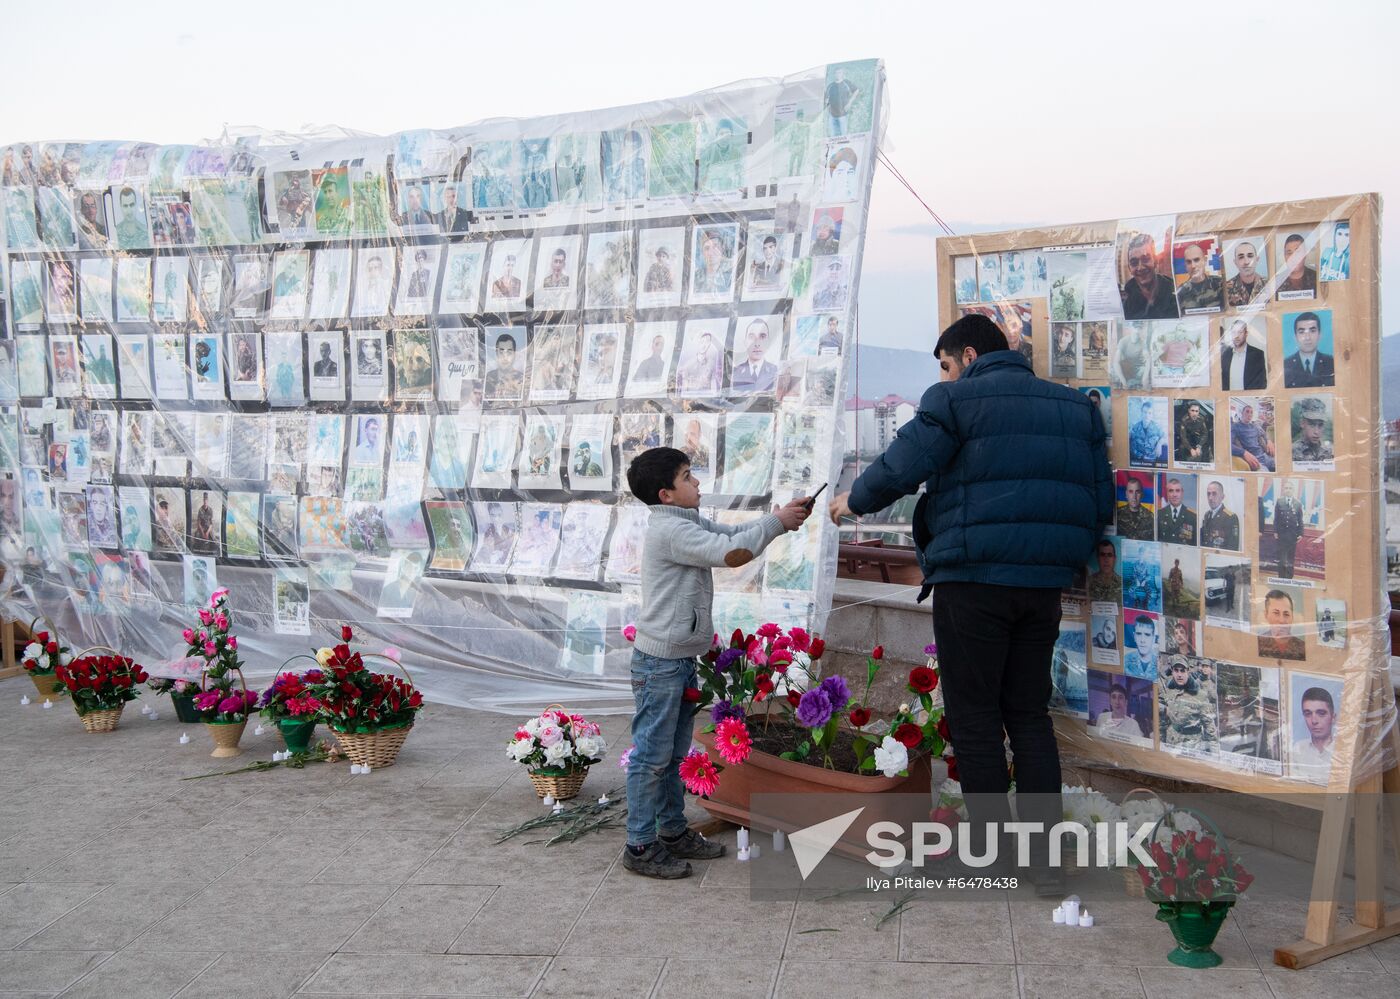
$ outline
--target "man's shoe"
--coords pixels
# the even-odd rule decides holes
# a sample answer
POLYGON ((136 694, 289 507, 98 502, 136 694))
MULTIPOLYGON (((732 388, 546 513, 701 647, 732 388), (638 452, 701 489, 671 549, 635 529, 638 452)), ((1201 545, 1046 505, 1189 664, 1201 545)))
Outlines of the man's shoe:
POLYGON ((623 865, 626 869, 643 876, 661 879, 678 879, 688 877, 692 872, 691 864, 677 858, 666 847, 659 843, 652 843, 639 855, 625 848, 623 858, 623 865))
POLYGON ((692 829, 688 828, 679 837, 673 838, 662 835, 660 842, 670 854, 677 858, 704 859, 714 859, 722 856, 727 852, 724 844, 707 840, 704 836, 692 829))

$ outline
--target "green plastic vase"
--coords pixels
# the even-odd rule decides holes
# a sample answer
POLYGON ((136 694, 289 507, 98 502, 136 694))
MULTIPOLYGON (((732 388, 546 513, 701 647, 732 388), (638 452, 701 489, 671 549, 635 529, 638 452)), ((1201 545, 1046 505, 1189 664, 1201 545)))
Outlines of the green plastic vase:
POLYGON ((1158 903, 1157 919, 1168 924, 1178 945, 1167 956, 1171 963, 1188 968, 1203 969, 1220 965, 1223 959, 1213 950, 1212 946, 1234 902, 1230 901, 1207 902, 1162 901, 1158 903))
POLYGON ((294 753, 305 753, 309 751, 311 739, 316 725, 316 720, 305 720, 293 718, 284 718, 279 720, 278 726, 288 750, 294 753))

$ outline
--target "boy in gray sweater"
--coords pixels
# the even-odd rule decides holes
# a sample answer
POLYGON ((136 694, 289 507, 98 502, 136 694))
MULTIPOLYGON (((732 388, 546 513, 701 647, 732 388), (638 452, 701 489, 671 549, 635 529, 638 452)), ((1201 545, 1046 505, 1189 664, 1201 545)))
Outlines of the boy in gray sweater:
POLYGON ((747 526, 720 525, 699 517, 700 491, 685 452, 672 448, 652 448, 637 456, 627 473, 632 493, 651 507, 641 567, 642 604, 631 667, 635 709, 632 730, 634 744, 627 776, 628 843, 622 862, 627 869, 652 878, 682 878, 692 873, 687 858, 710 859, 723 855, 724 847, 689 829, 684 818, 684 793, 678 765, 691 748, 695 706, 686 691, 698 692, 695 658, 712 648, 713 567, 737 568, 753 560, 777 537, 802 525, 811 510, 807 499, 796 499, 747 526))

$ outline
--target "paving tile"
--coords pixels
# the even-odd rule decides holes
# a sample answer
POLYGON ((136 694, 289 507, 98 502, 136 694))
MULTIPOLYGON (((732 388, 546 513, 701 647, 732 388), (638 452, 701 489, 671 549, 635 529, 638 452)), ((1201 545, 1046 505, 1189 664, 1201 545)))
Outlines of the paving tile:
POLYGON ((393 892, 393 886, 351 886, 325 885, 312 888, 296 885, 256 883, 250 884, 211 885, 139 937, 134 946, 146 950, 177 949, 188 945, 191 926, 217 927, 219 944, 228 950, 283 952, 294 951, 331 952, 357 930, 393 892))
POLYGON ((93 883, 24 883, 0 896, 0 949, 12 948, 83 903, 103 889, 105 885, 93 883))
MULTIPOLYGON (((650 996, 665 963, 655 956, 629 955, 627 960, 620 962, 615 954, 592 955, 574 955, 555 958, 532 994, 532 998, 553 997, 560 999, 610 999, 622 996, 650 996)), ((694 996, 704 994, 697 991, 688 994, 694 996)))
POLYGON ((410 954, 396 955, 391 961, 375 955, 335 954, 303 987, 302 994, 351 995, 408 994, 437 997, 496 996, 528 996, 546 969, 548 958, 410 954))
POLYGON ((286 999, 294 994, 328 958, 330 954, 272 954, 264 952, 240 952, 223 954, 180 992, 177 999, 205 999, 216 996, 220 999, 286 999))
POLYGON ((901 961, 960 963, 968 961, 966 940, 977 940, 977 961, 981 963, 1014 963, 1015 955, 1009 904, 1005 898, 978 900, 943 900, 923 892, 900 916, 900 941, 898 957, 901 961))
POLYGON ((940 964, 934 977, 927 965, 912 963, 848 961, 836 962, 803 960, 782 962, 774 995, 776 999, 808 999, 812 996, 838 994, 844 999, 886 999, 893 995, 924 995, 935 994, 985 997, 1013 997, 1017 995, 1016 969, 1008 965, 940 964))
POLYGON ((105 889, 22 943, 24 950, 77 950, 120 949, 126 946, 146 928, 192 896, 199 887, 178 883, 159 882, 144 884, 118 884, 105 889))
MULTIPOLYGON (((1132 967, 1096 967, 1025 965, 1018 967, 1021 999, 1080 999, 1089 995, 1096 999, 1144 999, 1144 989, 1138 970, 1132 967)), ((1246 971, 1228 973, 1246 975, 1259 973, 1246 971)))
POLYGON ((1320 996, 1335 996, 1347 999, 1393 999, 1400 994, 1400 976, 1378 973, 1326 971, 1327 962, 1318 965, 1298 971, 1275 968, 1264 972, 1264 976, 1276 999, 1315 999, 1320 996))
POLYGON ((704 946, 731 960, 770 957, 782 937, 774 928, 790 923, 794 902, 753 902, 746 891, 731 889, 706 889, 698 884, 685 888, 685 882, 636 881, 637 885, 609 885, 599 888, 561 950, 561 954, 630 953, 642 939, 650 956, 686 958, 694 955, 695 940, 685 932, 658 932, 658 928, 678 929, 684 927, 703 928, 704 946))
POLYGON ((587 902, 587 896, 571 891, 542 891, 536 888, 498 887, 448 949, 451 953, 543 955, 550 956, 557 954, 587 902))
POLYGON ((349 953, 375 953, 406 952, 443 954, 493 894, 494 886, 404 885, 339 949, 349 953))
POLYGON ((1392 974, 1400 975, 1400 934, 1370 946, 1370 950, 1388 972, 1392 974))
POLYGON ((213 835, 202 830, 177 830, 159 838, 159 849, 119 850, 84 848, 71 851, 30 879, 36 881, 64 881, 95 880, 111 882, 144 882, 167 879, 171 873, 171 858, 179 858, 179 871, 191 881, 213 880, 274 836, 265 819, 261 830, 251 836, 213 835))
MULTIPOLYGON (((756 960, 733 963, 718 961, 668 959, 652 999, 690 999, 695 996, 703 996, 707 999, 764 999, 769 996, 778 973, 779 963, 776 958, 767 961, 756 960)), ((826 994, 841 994, 833 989, 826 994)))
MULTIPOLYGON (((781 955, 788 959, 840 960, 865 958, 871 960, 898 960, 900 947, 900 916, 896 915, 880 925, 880 920, 890 912, 895 896, 870 900, 845 898, 826 901, 799 901, 781 955)), ((774 927, 773 936, 779 935, 782 927, 774 927)))
MULTIPOLYGON (((1258 971, 1220 968, 1199 970, 1171 967, 1159 968, 1140 968, 1139 972, 1147 999, 1178 999, 1182 996, 1206 996, 1227 995, 1244 999, 1274 999, 1264 974, 1258 971)), ((1312 992, 1309 999, 1318 999, 1326 993, 1312 992)))
POLYGON ((125 999, 168 999, 183 988, 216 960, 216 954, 186 952, 175 949, 160 952, 131 950, 118 952, 64 993, 65 999, 112 999, 115 995, 125 999))
POLYGON ((0 950, 0 993, 30 991, 55 993, 64 989, 112 956, 110 952, 48 952, 17 950, 0 950))
POLYGON ((448 843, 449 833, 406 829, 370 830, 353 841, 343 853, 333 859, 312 879, 313 883, 344 884, 379 883, 400 883, 405 881, 441 847, 448 843))

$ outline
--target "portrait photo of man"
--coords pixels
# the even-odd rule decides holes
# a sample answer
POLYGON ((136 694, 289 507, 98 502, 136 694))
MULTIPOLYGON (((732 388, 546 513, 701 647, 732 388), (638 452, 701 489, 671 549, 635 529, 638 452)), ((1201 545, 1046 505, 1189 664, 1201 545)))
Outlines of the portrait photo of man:
POLYGON ((1267 258, 1263 250, 1263 240, 1252 238, 1237 240, 1227 245, 1227 260, 1232 263, 1235 274, 1227 279, 1225 287, 1227 305, 1233 308, 1245 307, 1263 297, 1267 284, 1267 258))
POLYGON ((339 377, 339 359, 332 357, 332 346, 330 342, 323 341, 319 347, 319 355, 313 365, 313 377, 333 379, 339 377))
POLYGON ((354 316, 381 316, 388 312, 391 280, 386 260, 387 251, 372 251, 359 257, 354 302, 354 316))
POLYGON ((1158 270, 1158 257, 1153 236, 1147 233, 1137 233, 1128 240, 1126 255, 1128 278, 1120 289, 1124 318, 1130 320, 1175 318, 1179 315, 1173 282, 1158 270))
POLYGON ((405 194, 404 208, 400 222, 404 228, 429 228, 435 225, 436 219, 428 207, 422 186, 413 184, 407 187, 405 194))
POLYGON ((1175 460, 1179 463, 1202 464, 1214 464, 1214 421, 1213 406, 1198 399, 1175 400, 1175 460))
POLYGON ((1093 720, 1092 727, 1098 732, 1104 734, 1118 734, 1136 740, 1144 739, 1145 726, 1143 722, 1128 713, 1128 690, 1122 683, 1112 682, 1109 689, 1109 710, 1099 712, 1093 720))
POLYGON ((1316 269, 1307 263, 1311 252, 1302 234, 1292 233, 1284 238, 1282 249, 1283 265, 1287 270, 1286 276, 1277 288, 1277 300, 1316 298, 1318 274, 1316 269))
POLYGON ((1175 243, 1185 275, 1180 275, 1176 292, 1179 308, 1183 315, 1208 312, 1217 312, 1223 309, 1225 300, 1223 279, 1212 265, 1212 259, 1217 245, 1214 238, 1175 243))
POLYGON ((1231 402, 1232 415, 1231 424, 1231 454, 1237 469, 1242 465, 1244 470, 1253 471, 1266 470, 1271 472, 1275 470, 1275 446, 1270 426, 1256 418, 1256 411, 1247 398, 1231 402))
POLYGON ((549 269, 541 282, 541 286, 545 289, 566 289, 570 287, 571 277, 566 271, 567 253, 563 248, 556 248, 550 255, 549 269))
MULTIPOLYGON (((1335 740, 1336 708, 1333 693, 1320 684, 1303 689, 1294 716, 1294 733, 1301 736, 1290 743, 1290 774, 1316 781, 1324 781, 1330 776, 1335 740), (1300 719, 1301 726, 1295 724, 1300 719)), ((1294 674, 1290 680, 1294 689, 1308 678, 1301 674, 1294 674)))
POLYGON ((666 355, 667 339, 663 334, 654 334, 649 342, 649 353, 637 365, 633 372, 631 381, 641 383, 658 383, 666 376, 669 359, 666 355))
POLYGON ((1250 342, 1251 327, 1249 322, 1240 317, 1222 323, 1220 344, 1221 362, 1221 389, 1234 391, 1264 389, 1267 384, 1267 365, 1265 350, 1250 342))
POLYGON ((1143 476, 1120 470, 1117 474, 1123 499, 1117 505, 1116 531, 1119 537, 1136 540, 1150 541, 1154 539, 1154 518, 1150 498, 1145 503, 1145 491, 1143 476))
POLYGON ((435 220, 443 232, 462 233, 469 231, 469 213, 459 205, 459 184, 449 182, 443 186, 441 197, 442 209, 436 216, 435 220))
POLYGON ((1322 252, 1319 280, 1326 282, 1347 280, 1349 276, 1350 252, 1350 227, 1348 221, 1341 221, 1334 224, 1330 243, 1322 252))
POLYGON ((1117 558, 1117 549, 1112 538, 1101 538, 1095 546, 1096 570, 1087 577, 1088 598, 1093 602, 1112 603, 1122 605, 1122 577, 1116 570, 1117 558))
POLYGON ((846 79, 845 70, 839 66, 832 69, 832 77, 824 89, 822 110, 825 112, 829 136, 841 136, 847 134, 849 122, 848 116, 851 107, 862 91, 846 79))
POLYGON ((586 441, 578 444, 575 448, 570 468, 571 475, 592 478, 600 477, 604 474, 602 467, 594 457, 592 445, 586 441))
POLYGON ((1293 596, 1281 589, 1275 588, 1266 592, 1264 600, 1264 625, 1258 640, 1258 653, 1261 658, 1284 659, 1300 661, 1305 659, 1305 640, 1294 633, 1295 610, 1293 596))
POLYGON ((514 254, 507 254, 504 259, 500 270, 491 284, 491 296, 497 298, 513 299, 520 297, 522 284, 520 279, 515 273, 517 259, 514 254))
POLYGON ((726 298, 732 293, 734 276, 733 229, 701 228, 696 231, 695 242, 697 252, 692 268, 691 293, 693 300, 699 297, 726 298))
POLYGON ((1331 312, 1306 312, 1284 316, 1285 354, 1291 342, 1297 349, 1284 358, 1284 383, 1286 388, 1312 388, 1333 386, 1335 378, 1334 356, 1321 348, 1331 344, 1331 312), (1324 315, 1327 319, 1324 331, 1324 315))
POLYGON ((1136 409, 1136 417, 1129 427, 1129 450, 1130 460, 1133 465, 1150 467, 1166 465, 1165 399, 1149 397, 1140 397, 1129 400, 1130 416, 1136 409))
POLYGON ((429 264, 429 254, 427 250, 420 247, 415 250, 413 255, 414 267, 410 275, 406 295, 408 299, 422 300, 427 298, 431 295, 433 283, 433 274, 429 264))
MULTIPOLYGON (((1304 534, 1306 518, 1302 504, 1297 495, 1297 485, 1294 479, 1282 479, 1281 494, 1274 502, 1272 529, 1276 539, 1277 550, 1278 578, 1292 579, 1295 573, 1297 547, 1304 534)), ((1261 523, 1261 535, 1266 528, 1261 523)))
POLYGON ((843 211, 838 208, 832 209, 818 209, 813 226, 811 242, 809 248, 809 256, 835 255, 840 252, 840 234, 838 218, 843 211))
POLYGON ((742 341, 743 357, 735 359, 732 371, 732 386, 735 393, 742 394, 764 393, 773 391, 777 375, 777 365, 766 359, 770 343, 770 326, 764 319, 753 319, 745 326, 742 341))
POLYGON ((1298 431, 1294 439, 1292 452, 1294 463, 1307 463, 1317 465, 1331 465, 1335 459, 1332 442, 1325 438, 1328 427, 1332 420, 1330 398, 1306 397, 1293 402, 1293 415, 1298 431))
POLYGON ((751 287, 769 289, 777 288, 785 278, 787 264, 780 253, 777 237, 770 234, 763 238, 761 256, 749 265, 749 278, 751 287))
POLYGON ((1194 476, 1163 475, 1162 501, 1158 511, 1158 541, 1171 544, 1195 545, 1197 541, 1197 514, 1193 507, 1196 484, 1194 476), (1190 496, 1186 495, 1188 484, 1190 496))
POLYGON ((517 401, 522 398, 524 390, 524 372, 519 357, 517 339, 509 333, 500 333, 495 340, 493 346, 494 367, 488 370, 484 382, 484 396, 487 401, 517 401))
POLYGON ((1206 485, 1207 510, 1201 515, 1200 530, 1200 540, 1203 547, 1235 551, 1240 551, 1241 536, 1239 514, 1227 508, 1225 486, 1221 480, 1209 480, 1206 485))
POLYGON ((1159 684, 1159 719, 1163 748, 1169 751, 1180 750, 1213 753, 1218 750, 1218 726, 1214 677, 1207 681, 1204 673, 1192 669, 1192 660, 1179 655, 1170 658, 1165 675, 1159 684))
POLYGON ((643 291, 649 293, 668 292, 674 290, 675 279, 670 253, 665 246, 660 246, 656 249, 643 281, 643 291))
POLYGON ((376 415, 358 415, 354 422, 354 432, 355 436, 350 457, 350 464, 372 466, 379 465, 382 461, 383 433, 383 417, 376 415))
POLYGON ((119 249, 131 249, 144 248, 150 245, 149 225, 142 197, 131 186, 124 186, 119 189, 116 199, 117 205, 115 227, 116 242, 119 249))
POLYGON ((1157 657, 1159 650, 1159 639, 1157 619, 1154 615, 1143 613, 1136 615, 1130 627, 1126 630, 1125 641, 1132 643, 1124 655, 1124 670, 1127 675, 1143 679, 1154 679, 1157 673, 1157 657))
POLYGON ((832 311, 844 309, 847 303, 849 293, 848 278, 843 257, 835 257, 820 266, 820 276, 812 297, 812 308, 821 311, 832 311))

